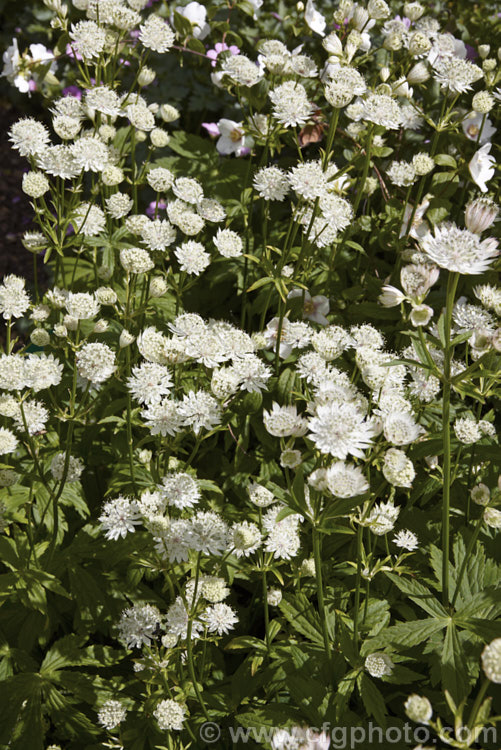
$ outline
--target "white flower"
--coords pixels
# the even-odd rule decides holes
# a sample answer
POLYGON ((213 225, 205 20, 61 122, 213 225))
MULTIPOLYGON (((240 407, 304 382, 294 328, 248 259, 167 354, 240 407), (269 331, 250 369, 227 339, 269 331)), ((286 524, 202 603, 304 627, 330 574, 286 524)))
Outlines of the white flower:
POLYGON ((202 244, 193 240, 189 240, 178 247, 174 252, 179 264, 180 270, 189 274, 198 276, 205 270, 210 263, 210 256, 205 250, 202 244))
POLYGON ((369 485, 360 468, 340 461, 334 463, 328 468, 325 476, 327 487, 334 496, 341 498, 353 497, 362 494, 368 490, 369 485))
POLYGON ((435 234, 428 233, 421 241, 421 246, 424 252, 440 267, 463 274, 477 275, 487 271, 493 260, 498 254, 497 243, 495 239, 489 238, 482 241, 478 235, 466 229, 460 229, 453 223, 435 226, 435 234))
POLYGON ((345 460, 350 455, 362 458, 366 449, 370 446, 374 433, 374 427, 365 420, 364 414, 354 405, 348 402, 343 403, 333 402, 317 407, 315 415, 310 421, 310 438, 319 450, 323 453, 328 453, 339 459, 345 460))
POLYGON ((390 657, 384 653, 374 653, 367 656, 364 663, 365 668, 372 677, 381 678, 381 677, 391 675, 393 671, 394 665, 390 657))
POLYGON ((192 389, 189 393, 184 395, 182 401, 178 407, 178 413, 183 425, 191 427, 197 435, 203 427, 205 430, 211 430, 221 422, 222 413, 219 404, 213 396, 202 390, 195 392, 192 389))
POLYGON ((25 279, 11 274, 4 277, 2 285, 0 287, 0 310, 5 321, 11 318, 19 318, 27 311, 30 305, 30 300, 29 296, 25 290, 25 279))
POLYGON ((273 402, 271 411, 263 411, 263 420, 267 431, 272 435, 278 437, 294 436, 296 437, 304 435, 308 428, 308 424, 302 417, 298 415, 296 406, 281 406, 275 402, 273 402))
POLYGON ((98 713, 98 721, 106 730, 110 731, 117 727, 125 718, 127 710, 120 701, 114 700, 107 700, 102 706, 98 713))
POLYGON ((207 18, 207 11, 203 4, 196 2, 191 2, 184 6, 177 6, 175 9, 176 12, 188 20, 192 24, 193 28, 192 35, 197 39, 203 40, 210 32, 210 27, 206 20, 207 18))
POLYGON ((120 495, 119 497, 104 504, 102 513, 99 519, 104 530, 106 538, 112 540, 116 540, 120 537, 125 538, 127 534, 135 531, 135 527, 141 523, 137 505, 135 501, 120 495))
POLYGON ((118 624, 119 639, 127 648, 140 647, 144 644, 150 646, 161 620, 161 616, 157 607, 147 604, 142 606, 136 605, 123 611, 121 618, 118 624))
POLYGON ((325 36, 326 19, 314 6, 313 0, 308 0, 305 9, 305 20, 310 29, 322 36, 325 36))
POLYGON ((100 383, 108 379, 114 372, 116 368, 115 361, 115 354, 106 344, 98 343, 88 343, 83 346, 76 356, 76 363, 79 375, 94 384, 100 383))
POLYGON ((471 176, 482 192, 487 192, 487 188, 486 183, 494 177, 495 169, 495 158, 489 153, 492 146, 492 143, 485 143, 474 155, 469 164, 469 169, 471 176))
POLYGON ((501 684, 501 637, 493 640, 490 644, 485 647, 482 653, 482 667, 487 678, 492 682, 497 684, 501 684))
POLYGON ((416 694, 411 694, 405 703, 405 708, 407 716, 413 721, 427 725, 432 717, 433 713, 432 707, 430 701, 425 697, 420 696, 416 694))
POLYGON ((471 140, 483 144, 491 140, 492 136, 498 131, 493 126, 491 121, 487 118, 486 118, 482 128, 483 114, 472 112, 465 117, 461 124, 464 134, 471 140), (481 127, 482 129, 481 134, 480 133, 481 127))
POLYGON ((233 629, 238 620, 238 618, 231 607, 223 603, 219 603, 207 608, 201 618, 206 622, 209 633, 216 633, 220 635, 226 634, 233 629))
POLYGON ((127 385, 130 392, 137 401, 142 404, 153 404, 160 403, 163 396, 167 395, 172 387, 173 383, 172 378, 167 368, 160 364, 153 362, 145 362, 133 368, 131 376, 127 380, 127 385))
POLYGON ((253 144, 253 139, 249 136, 245 135, 242 128, 242 123, 223 118, 219 120, 217 125, 219 130, 220 136, 216 143, 216 148, 219 153, 223 155, 228 155, 234 153, 239 157, 243 150, 250 148, 253 144))
POLYGON ((159 16, 152 14, 147 18, 145 22, 140 28, 140 32, 139 37, 144 47, 159 53, 164 53, 172 46, 175 40, 175 34, 167 23, 159 16))
POLYGON ((0 426, 0 455, 4 455, 13 452, 16 448, 18 444, 18 441, 15 435, 9 430, 0 426))
POLYGON ((190 508, 197 504, 201 496, 200 490, 197 480, 189 474, 184 472, 168 473, 162 480, 162 484, 158 485, 159 495, 168 505, 173 506, 181 510, 185 508, 190 508))
POLYGON ((392 540, 398 547, 411 551, 418 549, 419 545, 417 536, 412 532, 408 530, 400 530, 392 540))
POLYGON ((183 727, 183 724, 187 711, 185 704, 178 703, 171 699, 166 699, 161 701, 153 712, 153 714, 157 721, 160 729, 163 731, 169 731, 173 730, 177 731, 181 731, 183 727))

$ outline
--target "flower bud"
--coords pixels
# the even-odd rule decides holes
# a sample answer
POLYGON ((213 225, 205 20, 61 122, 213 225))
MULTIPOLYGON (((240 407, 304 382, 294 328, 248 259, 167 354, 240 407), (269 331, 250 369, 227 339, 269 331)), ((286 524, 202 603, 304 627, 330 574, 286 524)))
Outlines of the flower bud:
POLYGON ((103 280, 106 281, 110 280, 113 275, 113 270, 111 267, 102 265, 104 266, 98 266, 97 273, 98 277, 103 280))
POLYGON ((499 212, 499 208, 491 199, 484 197, 474 199, 467 204, 465 211, 465 225, 468 230, 476 234, 480 234, 491 226, 497 218, 499 212))
POLYGON ((380 20, 388 18, 390 14, 390 10, 385 0, 369 0, 368 7, 368 12, 371 19, 380 20))
POLYGON ((268 589, 267 596, 267 603, 272 606, 278 606, 282 599, 282 593, 280 589, 270 588, 272 589, 268 589))
POLYGON ((388 80, 391 74, 391 72, 389 68, 385 66, 385 67, 381 68, 380 73, 379 73, 381 81, 384 83, 388 80))
POLYGON ((95 323, 93 331, 95 333, 103 333, 108 329, 108 325, 109 325, 107 321, 103 319, 100 319, 95 323))
POLYGON ((414 22, 418 20, 424 13, 424 7, 418 2, 410 2, 404 4, 404 16, 408 18, 414 22))
POLYGON ((141 463, 145 465, 150 463, 153 455, 152 451, 148 449, 141 449, 138 454, 138 458, 140 462, 141 463))
POLYGON ((424 33, 420 32, 415 32, 411 37, 409 43, 409 53, 414 56, 428 53, 432 47, 430 39, 424 33))
POLYGON ((131 344, 132 344, 135 339, 135 336, 125 329, 123 329, 120 335, 119 340, 119 348, 125 348, 131 344))
POLYGON ((323 39, 322 44, 325 50, 331 55, 339 56, 342 55, 343 50, 341 41, 335 32, 331 32, 327 37, 323 39))
POLYGON ((407 716, 413 721, 417 723, 428 724, 433 714, 431 703, 427 698, 416 694, 411 694, 405 703, 405 708, 407 716))
POLYGON ((44 347, 50 343, 50 335, 45 329, 41 328, 35 328, 32 332, 30 336, 30 341, 36 346, 44 347))
POLYGON ((311 577, 315 576, 315 562, 313 558, 309 558, 311 559, 306 559, 302 561, 300 568, 300 574, 304 576, 311 576, 311 577))
POLYGON ((481 483, 471 489, 470 493, 472 501, 479 505, 485 506, 489 503, 490 497, 490 491, 488 487, 484 484, 481 483))
POLYGON ((144 66, 141 70, 138 76, 138 82, 140 86, 144 87, 150 85, 154 80, 156 74, 154 70, 146 66, 144 66))
POLYGON ((490 45, 488 44, 480 44, 478 48, 478 53, 481 59, 485 59, 488 55, 490 51, 490 45))
POLYGON ((433 170, 435 166, 434 160, 427 154, 423 152, 421 152, 413 156, 412 164, 417 175, 422 176, 427 174, 433 170))
POLYGON ((410 317, 411 323, 416 327, 424 326, 427 325, 433 316, 434 311, 431 307, 425 304, 424 304, 414 306, 411 312, 410 317))
POLYGON ((59 338, 66 338, 68 333, 68 331, 65 325, 61 324, 56 324, 54 327, 54 335, 58 337, 59 338))
POLYGON ((496 60, 493 58, 489 58, 485 59, 482 65, 482 69, 486 72, 490 72, 496 69, 497 65, 496 60))
POLYGON ((385 37, 383 45, 385 49, 392 51, 397 51, 402 49, 403 43, 403 37, 401 33, 397 31, 393 31, 385 37))
POLYGON ((163 296, 167 290, 167 284, 165 280, 161 277, 153 277, 150 282, 149 292, 151 296, 155 298, 163 296))
POLYGON ((429 78, 430 74, 426 65, 424 62, 419 61, 413 66, 407 75, 407 80, 411 85, 418 84, 426 82, 429 78))
POLYGON ((157 148, 161 148, 165 147, 168 143, 170 139, 168 133, 161 128, 154 128, 150 134, 151 144, 157 148))
POLYGON ((167 104, 162 104, 159 111, 162 118, 167 124, 176 120, 180 117, 180 113, 174 106, 167 104))
POLYGON ((355 8, 352 19, 352 22, 355 28, 355 29, 359 31, 365 27, 369 19, 369 13, 364 7, 360 5, 356 5, 355 8))
POLYGON ((51 188, 48 180, 43 173, 34 171, 23 174, 22 189, 25 194, 34 199, 40 198, 51 188))
POLYGON ((494 106, 495 102, 494 98, 488 91, 484 90, 476 93, 472 100, 472 107, 473 111, 482 114, 486 114, 490 112, 494 106))

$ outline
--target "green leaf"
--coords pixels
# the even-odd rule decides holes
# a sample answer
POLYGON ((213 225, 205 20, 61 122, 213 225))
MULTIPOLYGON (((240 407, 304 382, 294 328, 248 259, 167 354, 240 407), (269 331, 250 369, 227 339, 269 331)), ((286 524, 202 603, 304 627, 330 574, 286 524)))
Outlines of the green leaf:
POLYGON ((311 605, 310 601, 302 592, 301 594, 289 595, 283 598, 279 606, 281 611, 292 626, 293 629, 314 643, 322 645, 323 641, 322 629, 318 615, 311 605))
POLYGON ((362 672, 357 676, 357 686, 361 696, 365 709, 369 716, 373 716, 382 728, 386 728, 386 705, 383 696, 371 678, 367 674, 362 672))
POLYGON ((459 640, 455 624, 452 621, 448 626, 446 631, 442 653, 441 671, 442 673, 442 686, 444 690, 448 690, 457 704, 467 697, 469 690, 469 685, 468 674, 466 668, 466 656, 459 640))
POLYGON ((457 169, 457 163, 455 159, 448 154, 443 153, 441 154, 435 155, 434 160, 437 165, 442 166, 447 166, 453 169, 457 169))
POLYGON ((386 573, 386 575, 397 587, 426 612, 433 617, 444 618, 448 618, 448 613, 433 593, 424 585, 413 579, 409 579, 398 576, 392 573, 386 573))
POLYGON ((364 642, 361 651, 361 655, 366 655, 379 649, 389 645, 404 648, 411 648, 431 638, 433 635, 446 627, 450 621, 450 618, 440 620, 433 618, 425 618, 427 619, 399 623, 388 628, 377 636, 364 642))

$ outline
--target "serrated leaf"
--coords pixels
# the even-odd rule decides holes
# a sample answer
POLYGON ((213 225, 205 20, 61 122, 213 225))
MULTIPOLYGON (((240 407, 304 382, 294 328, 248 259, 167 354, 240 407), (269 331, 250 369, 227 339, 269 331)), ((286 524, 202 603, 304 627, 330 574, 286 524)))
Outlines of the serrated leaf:
POLYGON ((382 728, 386 728, 386 705, 383 696, 371 678, 365 673, 360 673, 357 678, 357 686, 361 696, 365 709, 369 716, 373 716, 382 728))
POLYGON ((415 580, 401 577, 391 573, 386 573, 386 575, 397 587, 426 612, 433 617, 444 618, 448 618, 448 613, 438 599, 427 587, 415 580))
POLYGON ((314 643, 322 645, 323 641, 322 629, 318 615, 312 608, 310 600, 303 594, 297 594, 288 596, 283 598, 279 606, 281 611, 292 626, 293 629, 314 643))
POLYGON ((441 659, 442 686, 444 690, 448 690, 456 703, 460 703, 469 694, 469 684, 468 675, 466 667, 467 662, 465 653, 459 640, 455 624, 451 622, 448 626, 445 635, 441 659))

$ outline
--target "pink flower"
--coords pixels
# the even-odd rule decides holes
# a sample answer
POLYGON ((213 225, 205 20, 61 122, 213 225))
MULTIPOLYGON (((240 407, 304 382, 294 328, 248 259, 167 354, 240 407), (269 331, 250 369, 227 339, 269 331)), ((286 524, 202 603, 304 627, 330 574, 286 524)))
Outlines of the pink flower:
POLYGON ((237 46, 233 45, 229 46, 224 42, 216 43, 214 49, 207 50, 206 56, 211 59, 211 63, 212 67, 216 67, 216 61, 218 56, 221 52, 228 51, 233 55, 239 54, 240 50, 237 46))

